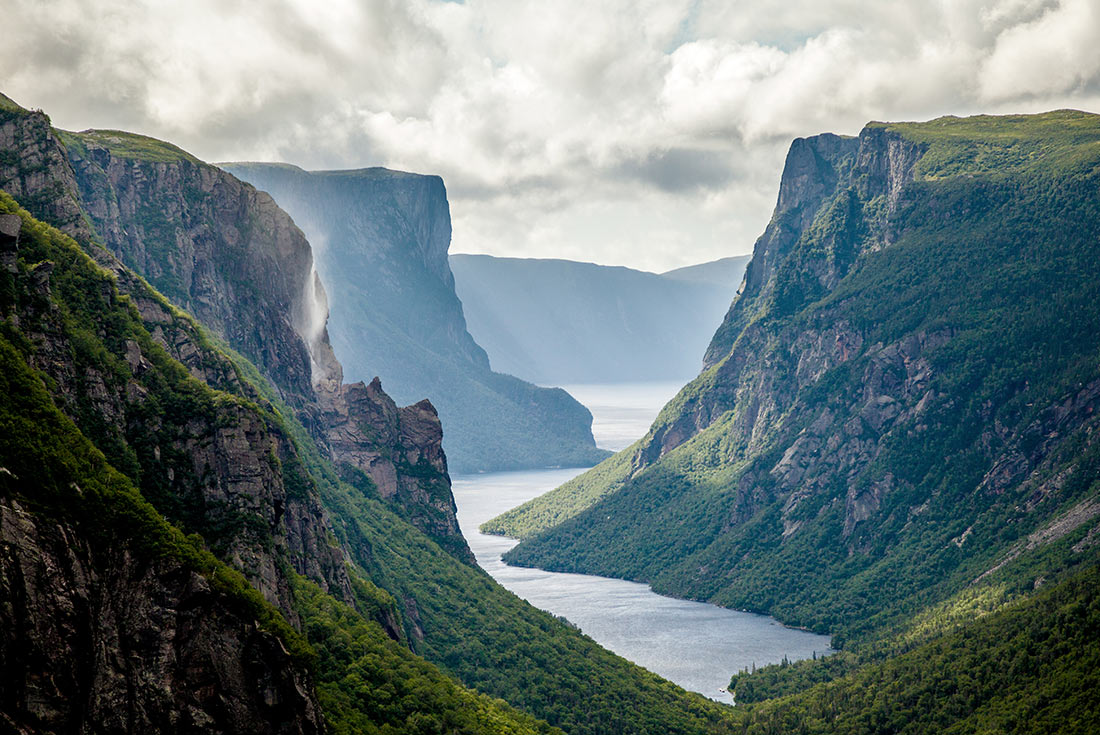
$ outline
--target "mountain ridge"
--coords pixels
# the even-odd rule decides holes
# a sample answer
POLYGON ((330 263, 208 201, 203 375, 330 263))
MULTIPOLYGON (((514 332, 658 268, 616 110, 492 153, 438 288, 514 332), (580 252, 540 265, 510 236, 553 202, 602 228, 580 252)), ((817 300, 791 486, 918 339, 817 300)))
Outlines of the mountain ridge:
POLYGON ((735 292, 745 257, 699 265, 696 272, 720 270, 704 282, 616 266, 604 266, 560 259, 499 258, 491 255, 451 255, 452 270, 456 272, 456 290, 462 301, 472 333, 486 349, 496 369, 549 385, 687 379, 699 370, 699 356, 714 333, 735 292))

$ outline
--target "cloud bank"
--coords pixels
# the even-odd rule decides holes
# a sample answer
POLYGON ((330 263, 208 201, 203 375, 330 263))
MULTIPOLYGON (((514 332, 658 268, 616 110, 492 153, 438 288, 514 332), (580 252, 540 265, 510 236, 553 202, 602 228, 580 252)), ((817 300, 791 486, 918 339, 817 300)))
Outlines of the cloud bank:
POLYGON ((580 259, 660 270, 749 251, 774 206, 782 158, 792 138, 827 131, 854 135, 867 120, 927 119, 938 115, 1038 111, 1065 106, 1100 111, 1100 10, 1094 0, 862 0, 789 0, 785 3, 670 0, 544 1, 308 0, 162 2, 158 0, 16 0, 5 9, 5 43, 0 46, 0 90, 27 106, 43 108, 60 128, 123 128, 170 140, 207 160, 283 160, 314 169, 378 165, 444 176, 454 219, 454 251, 580 259))

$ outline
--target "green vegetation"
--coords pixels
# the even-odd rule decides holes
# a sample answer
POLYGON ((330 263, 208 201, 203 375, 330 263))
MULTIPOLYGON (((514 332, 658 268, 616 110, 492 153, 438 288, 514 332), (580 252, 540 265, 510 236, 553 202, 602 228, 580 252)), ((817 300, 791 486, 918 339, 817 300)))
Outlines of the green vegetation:
POLYGON ((1087 172, 1087 164, 1095 158, 1100 136, 1096 114, 1073 110, 1060 110, 1039 115, 975 116, 963 118, 948 116, 922 123, 871 123, 868 127, 890 130, 928 147, 917 167, 918 176, 933 180, 962 176, 979 176, 1000 179, 1034 175, 1045 177, 1087 172))
MULTIPOLYGON (((1084 720, 1052 703, 1055 696, 1077 703, 1096 685, 1073 656, 1091 665, 1096 652, 1084 636, 1096 620, 1043 607, 1055 584, 1079 601, 1087 579, 1095 585, 1097 504, 1100 493, 1100 332, 1100 260, 1100 117, 1059 111, 1046 115, 877 126, 917 145, 917 175, 889 210, 874 175, 857 167, 855 140, 829 164, 844 175, 809 227, 790 236, 766 285, 751 289, 735 307, 722 338, 732 351, 674 398, 641 444, 544 497, 485 526, 526 538, 505 558, 512 563, 649 581, 657 591, 772 614, 786 622, 833 633, 844 657, 764 669, 734 679, 744 701, 757 701, 749 731, 870 732, 1082 730, 1084 720), (1006 678, 989 674, 989 664, 1008 654, 1001 637, 1026 647, 1029 637, 1055 645, 1051 655, 1025 653, 1006 678), (662 438, 685 430, 690 437, 657 459, 662 438), (844 341, 851 354, 823 361, 813 353, 844 341), (747 434, 756 411, 767 411, 768 421, 747 434), (1003 627, 1026 618, 1026 635, 1003 627), (806 367, 816 359, 824 366, 812 377, 806 367), (626 480, 623 468, 641 464, 641 470, 626 480), (543 519, 565 519, 547 529, 543 519)), ((798 220, 780 211, 780 230, 798 220)))
POLYGON ((77 152, 83 157, 88 157, 88 143, 105 148, 115 157, 158 163, 175 163, 181 161, 188 161, 195 164, 201 163, 198 159, 175 145, 147 136, 116 130, 90 130, 77 133, 59 130, 54 131, 66 147, 77 152))
MULTIPOLYGON (((137 382, 124 361, 115 356, 115 347, 125 353, 125 339, 136 339, 150 365, 141 375, 141 385, 149 388, 141 403, 157 407, 155 423, 143 412, 136 420, 155 442, 169 431, 195 422, 217 426, 244 413, 263 416, 273 431, 279 430, 279 416, 246 399, 213 390, 193 378, 149 339, 126 298, 117 295, 111 276, 93 264, 74 241, 49 226, 32 219, 1 191, 0 211, 19 213, 25 221, 20 240, 20 272, 0 306, 0 392, 0 488, 39 515, 65 523, 95 549, 116 551, 120 543, 149 561, 165 560, 202 573, 242 620, 257 620, 261 627, 279 636, 299 665, 315 673, 327 715, 338 732, 421 733, 446 725, 448 733, 549 733, 551 728, 492 699, 472 693, 385 635, 373 620, 396 616, 393 598, 366 580, 353 578, 357 610, 342 605, 305 580, 300 581, 295 610, 307 621, 300 634, 236 571, 218 560, 205 546, 224 551, 223 544, 258 535, 270 545, 270 532, 256 516, 190 506, 189 498, 151 480, 158 467, 143 465, 144 447, 132 448, 137 436, 105 422, 102 390, 94 398, 102 403, 93 406, 87 387, 74 391, 79 403, 68 406, 88 428, 85 432, 59 410, 47 392, 47 384, 66 402, 57 380, 33 371, 27 362, 36 358, 37 328, 49 324, 54 341, 63 334, 73 351, 63 355, 84 373, 107 376, 105 382, 137 382), (50 292, 32 289, 29 263, 51 262, 50 292), (155 500, 156 508, 88 437, 109 450, 155 500), (362 678, 382 661, 384 681, 362 678), (172 518, 199 534, 187 535, 168 522, 172 518), (320 656, 306 639, 317 639, 320 656)), ((300 492, 316 493, 295 455, 272 461, 300 492)), ((170 463, 166 444, 159 461, 170 463)))
MULTIPOLYGON (((23 263, 51 263, 49 308, 43 308, 44 292, 29 290, 20 298, 20 330, 25 334, 51 335, 52 360, 72 366, 59 374, 58 399, 83 433, 103 451, 111 465, 134 480, 145 498, 186 533, 198 532, 217 554, 225 553, 230 543, 248 537, 261 544, 271 545, 270 532, 263 517, 226 507, 220 510, 208 504, 201 489, 218 480, 196 470, 188 449, 194 442, 211 441, 217 428, 236 425, 252 416, 274 436, 280 429, 250 398, 212 389, 192 376, 185 367, 171 358, 149 335, 129 299, 118 293, 112 276, 97 266, 72 239, 45 224, 31 219, 7 194, 0 192, 0 212, 19 212, 24 218, 19 254, 23 263), (131 344, 136 345, 149 367, 137 374, 124 358, 131 344)), ((145 297, 161 299, 150 291, 145 297)))
POLYGON ((335 600, 307 581, 298 580, 295 605, 302 615, 304 632, 318 653, 317 691, 331 732, 335 735, 363 735, 409 733, 430 733, 527 735, 562 732, 509 707, 505 703, 465 689, 399 643, 390 639, 376 622, 366 620, 355 610, 335 600))
MULTIPOLYGON (((152 341, 126 296, 119 295, 110 275, 96 267, 73 240, 23 214, 25 226, 20 249, 23 273, 14 303, 20 314, 20 330, 10 330, 31 348, 21 330, 58 329, 75 348, 63 357, 104 378, 109 394, 136 383, 146 390, 138 406, 127 406, 132 422, 108 420, 102 404, 79 402, 94 393, 102 403, 103 391, 66 391, 55 382, 57 401, 73 395, 79 426, 108 453, 106 460, 125 466, 156 510, 219 553, 242 538, 270 544, 270 530, 249 516, 191 503, 179 483, 209 481, 210 477, 187 478, 187 454, 169 452, 170 439, 181 427, 197 423, 213 426, 257 416, 271 436, 284 435, 295 450, 270 459, 291 496, 319 494, 333 522, 333 541, 351 554, 356 610, 320 594, 305 581, 300 584, 294 608, 306 624, 302 631, 317 652, 315 671, 325 712, 335 729, 355 732, 369 721, 381 732, 419 732, 441 724, 467 732, 541 732, 548 727, 484 696, 465 690, 447 675, 573 733, 720 733, 730 717, 727 708, 685 691, 606 651, 572 628, 506 592, 481 571, 459 561, 398 516, 369 488, 355 488, 341 481, 269 381, 250 362, 218 346, 183 314, 184 326, 197 330, 190 338, 233 366, 225 386, 241 394, 217 391, 196 380, 152 341), (53 262, 49 297, 28 290, 28 262, 53 262), (128 339, 137 342, 149 366, 137 375, 123 359, 128 339), (430 664, 378 641, 383 628, 429 660, 430 664), (161 483, 171 466, 176 484, 161 483), (439 696, 424 698, 429 689, 439 696)), ((0 211, 20 211, 10 197, 0 194, 0 211)), ((145 295, 168 307, 151 289, 145 295)), ((258 597, 237 574, 243 589, 258 597)))
MULTIPOLYGON (((908 615, 957 592, 1043 524, 1095 494, 1100 449, 1087 440, 1088 411, 1042 454, 1050 477, 1063 470, 1072 479, 1023 508, 1016 493, 992 494, 978 489, 990 466, 988 424, 1015 427, 1020 439, 994 439, 994 450, 1009 451, 1008 441, 1034 442, 1053 410, 1098 378, 1100 295, 1094 246, 1100 236, 1100 203, 1095 196, 1100 146, 1082 144, 1050 171, 990 180, 965 177, 914 183, 891 225, 901 236, 890 247, 865 254, 829 294, 790 317, 778 308, 757 318, 756 326, 778 336, 818 330, 837 322, 852 324, 868 348, 949 330, 942 346, 929 350, 931 398, 923 414, 903 420, 881 436, 880 450, 861 467, 857 481, 840 476, 803 501, 787 521, 803 521, 799 532, 783 537, 783 492, 772 470, 802 430, 824 413, 849 417, 861 411, 862 384, 881 347, 867 350, 801 387, 761 449, 737 457, 732 411, 578 516, 573 505, 541 511, 572 519, 515 547, 510 562, 652 580, 658 590, 771 612, 800 625, 849 633, 884 624, 891 612, 908 615), (845 532, 846 496, 889 476, 898 490, 885 496, 872 518, 845 532), (751 481, 761 501, 745 508, 736 484, 751 481), (743 518, 730 526, 731 508, 743 518), (952 543, 969 529, 965 543, 952 543)), ((713 371, 686 388, 674 403, 686 407, 716 389, 713 371)), ((600 472, 615 477, 619 456, 573 482, 595 496, 600 472)), ((786 381, 794 367, 780 357, 777 369, 786 381)), ((821 224, 805 236, 816 240, 821 224)))
MULTIPOLYGON (((795 695, 748 706, 741 713, 745 720, 743 733, 843 733, 850 735, 937 733, 1090 733, 1100 718, 1100 608, 1100 568, 1091 566, 1058 585, 1041 589, 1038 593, 915 649, 795 695)), ((740 702, 742 688, 761 674, 734 680, 740 702)))
POLYGON ((122 473, 118 472, 52 401, 44 386, 45 378, 26 364, 28 342, 19 338, 10 321, 4 321, 0 341, 0 494, 20 501, 35 515, 54 520, 76 530, 77 537, 99 554, 124 547, 148 562, 168 562, 200 573, 210 581, 212 587, 243 620, 257 620, 261 627, 279 636, 300 666, 312 665, 315 655, 307 643, 237 570, 231 569, 163 519, 122 473))

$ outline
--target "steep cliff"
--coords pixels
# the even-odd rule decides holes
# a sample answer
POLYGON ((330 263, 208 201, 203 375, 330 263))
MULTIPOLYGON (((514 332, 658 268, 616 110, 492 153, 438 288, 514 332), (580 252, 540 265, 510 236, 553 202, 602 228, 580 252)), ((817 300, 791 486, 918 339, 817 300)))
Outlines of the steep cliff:
POLYGON ((513 562, 645 579, 662 591, 771 612, 791 622, 858 636, 969 589, 1028 587, 1092 557, 1087 539, 1097 532, 1100 374, 1095 362, 1098 285, 1095 253, 1100 217, 1096 192, 1100 117, 1067 111, 1036 116, 945 118, 921 124, 870 125, 855 139, 828 135, 794 142, 788 155, 775 214, 758 242, 740 294, 708 349, 705 370, 665 408, 645 438, 588 475, 491 524, 492 529, 529 537, 509 555, 513 562))
MULTIPOLYGON (((713 335, 741 281, 746 255, 717 282, 692 281, 689 274, 656 274, 626 268, 550 259, 499 258, 486 255, 451 255, 450 261, 471 333, 487 351, 495 369, 543 384, 558 385, 690 379, 700 371, 700 356, 713 335)), ((699 279, 710 264, 695 266, 699 279)))
POLYGON ((461 472, 548 466, 579 466, 593 463, 607 455, 593 445, 590 413, 561 389, 540 388, 508 375, 491 372, 486 354, 469 334, 447 257, 451 232, 449 209, 443 182, 438 178, 374 168, 351 171, 308 172, 292 166, 271 164, 223 164, 223 168, 266 191, 295 218, 316 248, 317 266, 330 296, 329 333, 349 379, 368 381, 378 375, 393 397, 404 403, 428 397, 439 412, 445 430, 444 443, 451 469, 461 472))
POLYGON ((117 131, 89 131, 60 135, 75 173, 78 199, 103 243, 126 265, 147 279, 158 291, 196 317, 261 368, 293 404, 310 395, 313 382, 325 379, 327 364, 311 369, 310 354, 322 352, 320 342, 324 325, 323 294, 315 294, 311 246, 287 215, 267 196, 213 166, 207 165, 168 143, 117 131))

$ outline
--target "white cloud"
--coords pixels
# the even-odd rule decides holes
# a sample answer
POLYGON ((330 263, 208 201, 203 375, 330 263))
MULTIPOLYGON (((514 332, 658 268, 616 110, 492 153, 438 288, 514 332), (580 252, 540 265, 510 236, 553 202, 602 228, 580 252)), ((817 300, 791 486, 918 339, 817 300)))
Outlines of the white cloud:
POLYGON ((1040 110, 1067 106, 1100 109, 1100 19, 1093 0, 896 0, 789 0, 785 3, 684 0, 543 1, 471 0, 465 4, 424 0, 282 0, 261 4, 222 0, 164 3, 159 0, 16 0, 5 12, 5 43, 0 49, 0 89, 25 105, 44 108, 62 128, 117 127, 170 139, 208 160, 283 159, 309 167, 387 166, 443 175, 451 194, 456 250, 577 258, 660 269, 748 251, 769 216, 789 139, 828 130, 852 135, 869 119, 922 119, 944 114, 1040 110))

